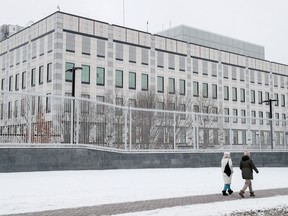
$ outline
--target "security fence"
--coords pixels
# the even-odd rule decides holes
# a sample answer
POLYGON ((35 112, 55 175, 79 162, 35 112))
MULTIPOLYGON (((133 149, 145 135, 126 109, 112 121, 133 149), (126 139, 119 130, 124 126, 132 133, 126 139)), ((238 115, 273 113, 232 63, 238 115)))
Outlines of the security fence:
POLYGON ((171 150, 237 150, 246 148, 268 150, 287 150, 287 120, 244 117, 182 111, 147 109, 128 106, 119 106, 87 98, 83 98, 49 95, 8 92, 1 92, 0 99, 0 143, 5 144, 61 144, 89 145, 112 149, 118 149, 130 151, 171 150))

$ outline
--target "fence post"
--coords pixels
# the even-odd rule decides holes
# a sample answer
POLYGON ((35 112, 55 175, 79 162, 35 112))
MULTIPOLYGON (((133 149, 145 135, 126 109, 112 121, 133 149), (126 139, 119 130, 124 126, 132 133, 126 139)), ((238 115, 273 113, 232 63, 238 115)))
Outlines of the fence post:
POLYGON ((127 150, 127 138, 128 128, 127 113, 128 112, 127 107, 124 108, 125 120, 125 133, 124 137, 125 141, 124 144, 125 142, 125 150, 127 150))
POLYGON ((129 129, 130 131, 129 136, 130 134, 129 139, 129 149, 131 152, 132 146, 132 112, 129 106, 129 129))
POLYGON ((174 135, 174 141, 173 139, 174 146, 173 146, 175 151, 176 147, 176 114, 174 111, 173 115, 174 113, 173 118, 174 116, 174 129, 173 127, 174 135))
POLYGON ((70 144, 73 144, 74 142, 74 135, 73 137, 74 131, 74 127, 73 129, 74 123, 74 110, 75 98, 70 97, 72 98, 70 98, 71 102, 71 109, 70 124, 70 144))
MULTIPOLYGON (((79 134, 80 124, 79 126, 80 122, 79 124, 80 113, 81 109, 80 111, 80 107, 79 105, 80 101, 75 99, 76 107, 76 117, 75 130, 74 130, 76 141, 75 139, 75 144, 79 144, 79 134)), ((81 101, 82 103, 84 102, 82 101, 81 101)))
POLYGON ((30 111, 28 115, 29 116, 28 119, 28 144, 32 144, 31 143, 32 138, 31 140, 32 133, 32 124, 31 120, 32 116, 32 108, 33 110, 32 106, 32 102, 33 96, 30 95, 29 105, 30 109, 29 111, 30 111))

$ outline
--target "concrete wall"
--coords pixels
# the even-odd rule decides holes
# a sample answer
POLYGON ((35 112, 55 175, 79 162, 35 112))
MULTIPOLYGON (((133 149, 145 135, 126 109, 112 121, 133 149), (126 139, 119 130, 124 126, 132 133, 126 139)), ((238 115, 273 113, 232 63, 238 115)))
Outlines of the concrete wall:
MULTIPOLYGON (((1 148, 0 151, 0 172, 16 172, 39 171, 74 170, 89 170, 112 169, 126 169, 149 168, 177 168, 200 167, 219 167, 223 153, 118 153, 76 148, 67 149, 55 148, 1 148)), ((288 152, 253 152, 251 155, 257 167, 288 167, 288 152)), ((237 153, 231 153, 234 167, 238 167, 240 159, 244 153, 241 152, 237 153)))

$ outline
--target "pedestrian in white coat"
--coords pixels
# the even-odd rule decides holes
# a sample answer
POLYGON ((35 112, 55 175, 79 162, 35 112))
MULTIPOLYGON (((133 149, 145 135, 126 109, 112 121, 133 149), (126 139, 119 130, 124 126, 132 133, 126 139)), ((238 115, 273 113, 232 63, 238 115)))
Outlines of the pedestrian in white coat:
POLYGON ((230 156, 230 152, 224 152, 223 159, 222 157, 221 163, 221 167, 224 183, 224 188, 222 192, 223 195, 225 196, 229 195, 227 193, 227 190, 229 194, 232 194, 234 192, 231 189, 231 185, 232 175, 234 171, 233 170, 233 165, 232 160, 230 156))

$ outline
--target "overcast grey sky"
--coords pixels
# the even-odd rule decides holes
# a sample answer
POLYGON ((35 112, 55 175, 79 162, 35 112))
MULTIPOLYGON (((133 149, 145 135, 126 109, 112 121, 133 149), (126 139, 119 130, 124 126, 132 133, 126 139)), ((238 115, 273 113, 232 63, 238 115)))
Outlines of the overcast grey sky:
POLYGON ((121 25, 125 24, 126 27, 147 31, 147 20, 148 22, 148 32, 155 33, 167 28, 182 24, 246 41, 264 46, 267 60, 285 64, 288 64, 288 0, 78 0, 8 0, 3 0, 1 3, 0 24, 17 24, 21 26, 26 26, 29 21, 37 21, 49 15, 57 10, 57 5, 59 5, 61 11, 78 15, 114 24, 121 25))

